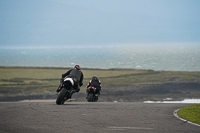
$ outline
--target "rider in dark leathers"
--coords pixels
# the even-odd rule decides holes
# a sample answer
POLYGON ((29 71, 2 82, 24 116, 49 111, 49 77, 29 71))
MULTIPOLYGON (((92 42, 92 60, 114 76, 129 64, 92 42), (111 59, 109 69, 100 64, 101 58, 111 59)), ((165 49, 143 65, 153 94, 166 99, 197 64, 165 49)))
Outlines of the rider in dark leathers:
MULTIPOLYGON (((91 86, 96 88, 96 94, 99 94, 100 96, 101 86, 101 82, 98 78, 97 76, 93 76, 92 79, 92 81, 91 79, 86 87, 87 87, 87 88, 91 86)), ((88 96, 88 89, 87 90, 86 89, 87 95, 86 99, 88 96)))
MULTIPOLYGON (((74 88, 76 91, 74 92, 79 92, 80 90, 79 85, 81 87, 83 85, 82 80, 83 82, 83 77, 84 77, 80 67, 79 65, 75 65, 73 69, 68 70, 66 73, 62 74, 62 79, 60 80, 63 80, 66 76, 73 79, 74 83, 74 88)), ((60 86, 57 90, 57 92, 61 91, 59 90, 60 86)))

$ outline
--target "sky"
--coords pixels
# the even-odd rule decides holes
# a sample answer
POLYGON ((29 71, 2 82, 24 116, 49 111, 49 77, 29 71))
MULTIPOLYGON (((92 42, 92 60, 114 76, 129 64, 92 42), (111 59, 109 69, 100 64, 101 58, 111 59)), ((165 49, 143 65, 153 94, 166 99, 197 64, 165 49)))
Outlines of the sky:
POLYGON ((51 46, 66 45, 64 46, 73 45, 106 45, 129 44, 151 44, 156 43, 160 44, 179 43, 195 43, 200 44, 200 0, 0 0, 0 46, 51 46))

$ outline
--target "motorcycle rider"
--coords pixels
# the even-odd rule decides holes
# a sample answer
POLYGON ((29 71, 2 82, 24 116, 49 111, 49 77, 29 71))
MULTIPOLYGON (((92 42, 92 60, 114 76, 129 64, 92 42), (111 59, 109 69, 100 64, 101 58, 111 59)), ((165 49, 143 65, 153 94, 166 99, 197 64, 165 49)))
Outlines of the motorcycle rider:
MULTIPOLYGON (((92 79, 92 81, 91 79, 86 87, 87 87, 87 88, 91 86, 96 88, 96 94, 100 95, 101 87, 101 82, 98 78, 97 76, 93 76, 92 79)), ((86 100, 88 96, 88 89, 86 91, 87 93, 87 95, 86 100)))
MULTIPOLYGON (((80 87, 84 84, 82 83, 84 76, 79 65, 75 65, 73 69, 68 70, 66 73, 62 74, 62 80, 61 78, 62 82, 65 76, 66 78, 66 76, 73 79, 74 81, 74 86, 75 92, 79 92, 80 91, 80 87)), ((62 87, 60 87, 55 91, 58 92, 62 89, 59 89, 62 87)))

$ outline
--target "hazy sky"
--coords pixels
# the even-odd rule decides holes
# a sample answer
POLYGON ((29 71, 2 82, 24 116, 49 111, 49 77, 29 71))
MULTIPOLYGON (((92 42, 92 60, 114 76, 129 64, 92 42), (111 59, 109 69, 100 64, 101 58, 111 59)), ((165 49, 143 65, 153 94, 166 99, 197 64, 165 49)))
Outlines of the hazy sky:
POLYGON ((152 43, 189 43, 200 42, 200 0, 0 0, 0 46, 9 46, 13 45, 18 46, 27 45, 25 46, 38 45, 79 45, 118 44, 152 43))

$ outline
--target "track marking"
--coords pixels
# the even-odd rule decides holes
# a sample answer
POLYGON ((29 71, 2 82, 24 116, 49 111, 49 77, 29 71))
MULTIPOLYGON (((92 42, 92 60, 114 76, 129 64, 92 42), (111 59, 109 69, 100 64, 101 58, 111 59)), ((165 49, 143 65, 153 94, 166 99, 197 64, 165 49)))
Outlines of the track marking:
POLYGON ((185 122, 185 123, 189 123, 197 126, 200 126, 199 124, 191 122, 182 118, 177 115, 179 114, 177 114, 179 109, 178 109, 174 111, 174 116, 179 119, 185 122))
POLYGON ((85 116, 89 116, 90 115, 91 116, 95 114, 81 114, 85 116))
POLYGON ((122 127, 110 126, 109 129, 112 130, 125 130, 129 129, 138 130, 153 130, 153 128, 137 127, 122 127))

